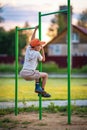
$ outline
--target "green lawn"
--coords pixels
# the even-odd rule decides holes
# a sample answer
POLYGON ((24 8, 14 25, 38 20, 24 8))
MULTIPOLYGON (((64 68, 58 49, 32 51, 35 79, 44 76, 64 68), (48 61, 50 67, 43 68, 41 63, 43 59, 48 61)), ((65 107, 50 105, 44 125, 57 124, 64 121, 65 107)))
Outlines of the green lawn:
MULTIPOLYGON (((48 99, 50 100, 55 100, 59 99, 57 100, 63 99, 61 100, 67 99, 67 80, 66 78, 64 79, 48 79, 46 86, 46 91, 50 93, 52 96, 52 97, 48 99)), ((22 79, 19 79, 18 82, 18 100, 23 100, 21 101, 30 100, 38 100, 38 96, 37 95, 34 91, 34 83, 35 85, 34 81, 26 81, 22 79)), ((13 78, 0 78, 0 101, 5 101, 14 100, 15 98, 15 79, 13 78)), ((87 99, 87 79, 71 79, 71 99, 87 99)), ((44 101, 47 98, 43 98, 44 101)))

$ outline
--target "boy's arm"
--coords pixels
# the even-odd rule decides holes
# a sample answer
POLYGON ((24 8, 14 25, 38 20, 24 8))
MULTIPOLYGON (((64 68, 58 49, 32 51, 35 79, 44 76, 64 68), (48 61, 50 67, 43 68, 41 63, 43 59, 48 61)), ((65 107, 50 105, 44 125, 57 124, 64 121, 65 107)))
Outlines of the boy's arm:
POLYGON ((38 28, 38 26, 36 26, 31 38, 32 41, 35 37, 36 32, 38 28))
POLYGON ((42 46, 41 53, 43 58, 42 61, 45 61, 45 57, 44 48, 42 46))

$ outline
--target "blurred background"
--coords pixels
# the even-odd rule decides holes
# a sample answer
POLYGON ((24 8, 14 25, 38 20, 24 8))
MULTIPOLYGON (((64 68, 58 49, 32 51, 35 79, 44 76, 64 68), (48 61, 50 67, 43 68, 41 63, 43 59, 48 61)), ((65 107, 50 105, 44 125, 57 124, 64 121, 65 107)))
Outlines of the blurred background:
MULTIPOLYGON (((26 27, 32 27, 38 25, 38 12, 41 11, 42 13, 53 12, 58 11, 63 9, 67 9, 67 0, 55 0, 57 1, 51 0, 52 1, 47 0, 41 1, 43 0, 36 0, 28 1, 20 0, 22 1, 12 0, 13 1, 7 0, 1 0, 0 3, 0 63, 12 63, 12 64, 16 61, 14 60, 15 54, 15 26, 17 26, 21 28, 26 27)), ((63 14, 44 16, 46 17, 42 17, 42 40, 43 40, 47 42, 47 46, 45 47, 45 51, 47 58, 46 63, 47 61, 51 61, 55 62, 59 67, 67 68, 67 13, 61 13, 63 14)), ((74 68, 78 68, 87 65, 87 15, 87 2, 86 0, 82 1, 76 0, 78 1, 72 0, 71 1, 71 16, 72 36, 72 45, 71 43, 72 49, 72 67, 74 68)), ((23 63, 23 57, 25 54, 26 46, 28 45, 32 35, 33 31, 34 30, 30 30, 26 31, 23 31, 19 32, 19 62, 23 63)), ((36 36, 37 38, 38 36, 38 30, 36 36)))
MULTIPOLYGON (((29 27, 33 27, 37 25, 38 25, 38 12, 41 11, 42 13, 46 13, 53 12, 65 9, 67 9, 67 0, 30 0, 32 1, 24 0, 0 0, 0 79, 1 77, 0 84, 0 92, 4 91, 2 92, 4 93, 0 93, 0 99, 4 101, 5 100, 9 100, 14 99, 14 79, 13 77, 15 73, 15 27, 17 26, 20 28, 29 27), (13 90, 8 93, 7 94, 8 90, 13 90), (8 77, 10 77, 9 79, 8 81, 8 77), (5 78, 2 77, 7 77, 5 78)), ((49 76, 49 77, 54 76, 50 74, 54 74, 55 80, 53 79, 49 79, 48 83, 48 88, 50 92, 51 92, 53 96, 52 98, 55 99, 67 99, 67 44, 67 13, 60 13, 62 14, 51 15, 43 17, 42 18, 42 40, 46 41, 48 43, 45 47, 46 61, 43 65, 43 71, 44 71, 48 72, 49 76), (66 78, 62 81, 62 78, 66 78), (49 87, 50 85, 51 87, 50 89, 49 87)), ((72 95, 72 99, 87 99, 87 65, 87 0, 71 0, 71 34, 72 38, 71 41, 72 71, 72 75, 73 73, 75 78, 78 77, 78 81, 77 79, 73 79, 72 82, 72 87, 73 91, 72 95)), ((19 58, 18 56, 19 64, 19 72, 21 69, 24 61, 24 57, 26 49, 26 48, 29 44, 33 31, 34 30, 29 30, 25 31, 25 30, 19 32, 19 58)), ((25 99, 26 95, 24 97, 23 93, 25 92, 25 88, 27 93, 27 98, 30 99, 34 98, 34 100, 37 99, 37 94, 36 97, 32 96, 31 90, 32 92, 34 84, 28 83, 24 83, 24 79, 21 79, 21 83, 19 84, 20 92, 20 100, 25 99), (30 92, 31 93, 31 97, 29 97, 30 92), (23 92, 21 95, 21 91, 23 92), (27 86, 30 85, 30 87, 27 86)), ((37 30, 36 36, 38 39, 38 32, 37 30)))

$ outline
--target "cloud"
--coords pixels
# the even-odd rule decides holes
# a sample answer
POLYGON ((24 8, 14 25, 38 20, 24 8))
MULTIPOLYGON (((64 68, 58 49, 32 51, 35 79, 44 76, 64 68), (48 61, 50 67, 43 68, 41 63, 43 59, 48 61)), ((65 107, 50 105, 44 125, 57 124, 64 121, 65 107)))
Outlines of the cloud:
MULTIPOLYGON (((17 22, 15 21, 21 22, 23 22, 27 21, 32 23, 33 22, 38 22, 38 11, 36 10, 32 10, 29 8, 30 9, 26 8, 27 9, 20 7, 22 8, 17 7, 13 7, 13 6, 6 5, 5 7, 4 5, 2 16, 5 20, 6 21, 14 21, 17 22)), ((43 22, 48 22, 49 20, 52 16, 47 16, 49 17, 42 18, 43 22)))
POLYGON ((80 14, 74 13, 73 13, 72 17, 78 20, 80 19, 80 14))
MULTIPOLYGON (((5 22, 0 25, 1 26, 2 26, 7 30, 14 28, 15 28, 15 26, 23 27, 26 21, 28 21, 30 25, 30 26, 34 26, 38 25, 38 11, 36 10, 32 10, 29 8, 30 9, 26 8, 27 9, 20 7, 22 8, 12 6, 10 5, 5 5, 7 6, 4 6, 2 15, 3 15, 4 20, 5 18, 5 22)), ((44 41, 44 39, 48 40, 48 36, 47 38, 46 33, 47 30, 52 17, 48 16, 49 17, 43 17, 42 20, 42 31, 43 29, 42 34, 42 38, 44 41)))
MULTIPOLYGON (((2 16, 5 20, 5 22, 1 24, 0 25, 1 26, 5 27, 6 30, 10 30, 8 29, 13 28, 16 26, 18 26, 23 27, 26 21, 29 22, 30 26, 36 26, 38 23, 38 12, 40 11, 44 13, 49 12, 53 12, 58 10, 60 5, 65 5, 67 4, 67 0, 63 0, 63 1, 56 0, 56 2, 53 0, 48 1, 50 0, 1 0, 1 4, 2 2, 4 6, 2 16)), ((86 8, 87 4, 86 5, 87 1, 87 0, 83 0, 85 1, 84 4, 80 4, 79 2, 82 2, 78 0, 76 1, 77 0, 72 0, 71 3, 71 4, 73 7, 73 9, 74 13, 72 17, 73 17, 73 22, 76 23, 79 18, 79 16, 76 11, 78 11, 78 13, 82 11, 82 7, 85 8, 86 8), (79 5, 77 4, 79 3, 79 5)), ((47 29, 49 26, 51 20, 54 16, 55 15, 50 15, 52 16, 42 17, 42 30, 43 30, 42 32, 44 36, 42 37, 45 37, 45 33, 47 29)))
POLYGON ((17 7, 7 6, 6 5, 3 9, 3 11, 2 15, 5 20, 14 21, 21 21, 19 22, 24 21, 28 21, 32 19, 32 21, 37 21, 37 17, 36 17, 38 13, 39 12, 28 10, 24 10, 17 7))

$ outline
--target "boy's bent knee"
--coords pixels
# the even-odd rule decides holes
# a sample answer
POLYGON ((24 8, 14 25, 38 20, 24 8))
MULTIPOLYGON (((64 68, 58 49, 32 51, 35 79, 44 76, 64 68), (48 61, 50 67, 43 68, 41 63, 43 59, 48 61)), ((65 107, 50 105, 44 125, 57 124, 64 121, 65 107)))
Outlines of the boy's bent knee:
POLYGON ((48 74, 46 72, 46 76, 48 79, 48 74))
POLYGON ((41 77, 48 78, 48 74, 44 72, 42 72, 40 73, 41 77))
POLYGON ((44 73, 44 77, 47 78, 48 78, 48 74, 46 73, 44 73))

